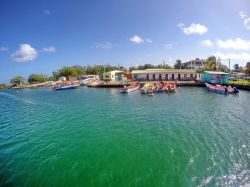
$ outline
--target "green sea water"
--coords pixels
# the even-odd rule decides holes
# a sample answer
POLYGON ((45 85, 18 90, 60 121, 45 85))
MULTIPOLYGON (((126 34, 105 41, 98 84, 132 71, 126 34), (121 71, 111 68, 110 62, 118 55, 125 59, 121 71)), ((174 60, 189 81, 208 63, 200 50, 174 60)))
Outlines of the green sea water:
POLYGON ((87 187, 111 187, 140 186, 144 187, 189 186, 246 186, 250 184, 250 92, 240 91, 239 95, 222 95, 208 92, 205 88, 178 88, 175 94, 156 94, 152 97, 135 92, 127 94, 120 94, 118 89, 100 89, 83 87, 79 89, 55 92, 47 89, 0 90, 0 186, 40 187, 72 187, 76 186, 87 187))

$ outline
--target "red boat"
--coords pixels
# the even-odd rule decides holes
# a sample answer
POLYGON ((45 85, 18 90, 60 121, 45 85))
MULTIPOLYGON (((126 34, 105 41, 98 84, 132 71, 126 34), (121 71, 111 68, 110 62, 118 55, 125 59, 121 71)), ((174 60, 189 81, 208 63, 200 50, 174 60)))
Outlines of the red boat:
POLYGON ((155 84, 155 92, 162 92, 164 90, 164 86, 165 86, 163 82, 159 82, 155 84))
POLYGON ((207 83, 205 83, 206 87, 211 91, 217 92, 218 93, 225 94, 229 93, 236 94, 240 92, 235 88, 230 87, 232 86, 225 87, 227 86, 218 85, 214 85, 207 83))
POLYGON ((174 92, 176 89, 176 83, 174 82, 170 82, 166 83, 163 89, 167 92, 174 92))

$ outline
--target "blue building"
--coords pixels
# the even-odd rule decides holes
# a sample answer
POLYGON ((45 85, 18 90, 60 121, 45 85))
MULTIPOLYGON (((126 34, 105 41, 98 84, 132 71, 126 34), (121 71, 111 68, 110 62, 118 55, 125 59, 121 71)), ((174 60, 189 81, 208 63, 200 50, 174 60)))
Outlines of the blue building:
POLYGON ((229 73, 220 72, 214 71, 204 71, 206 72, 202 73, 201 80, 204 82, 215 84, 228 84, 229 80, 229 73))

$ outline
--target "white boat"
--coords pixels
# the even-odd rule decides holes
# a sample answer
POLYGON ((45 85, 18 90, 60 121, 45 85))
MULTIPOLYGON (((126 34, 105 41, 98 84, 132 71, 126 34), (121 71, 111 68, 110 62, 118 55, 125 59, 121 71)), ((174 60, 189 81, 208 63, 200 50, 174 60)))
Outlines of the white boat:
POLYGON ((121 93, 128 93, 136 90, 140 88, 140 84, 137 82, 135 83, 134 83, 130 86, 125 86, 122 88, 121 89, 121 93))
POLYGON ((87 85, 89 83, 93 82, 93 81, 98 79, 97 76, 98 75, 88 75, 80 77, 80 81, 79 79, 81 85, 87 85))
POLYGON ((75 89, 78 88, 78 85, 60 85, 56 86, 55 88, 52 88, 56 91, 63 90, 75 89))

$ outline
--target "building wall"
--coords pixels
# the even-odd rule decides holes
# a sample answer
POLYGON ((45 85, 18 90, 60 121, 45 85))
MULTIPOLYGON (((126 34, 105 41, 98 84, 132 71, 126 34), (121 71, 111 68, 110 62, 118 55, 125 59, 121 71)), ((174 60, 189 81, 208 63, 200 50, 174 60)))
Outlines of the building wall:
POLYGON ((204 71, 204 75, 203 78, 204 76, 204 81, 209 83, 220 84, 228 84, 229 80, 229 75, 227 74, 220 75, 219 73, 219 75, 215 75, 205 72, 204 71))
POLYGON ((161 75, 161 80, 178 80, 178 75, 180 74, 180 80, 195 80, 195 73, 193 73, 193 77, 191 77, 191 73, 160 73, 160 74, 158 73, 152 74, 154 73, 149 73, 149 74, 132 74, 132 79, 136 81, 147 81, 147 75, 148 75, 149 79, 149 81, 153 81, 154 79, 153 80, 153 75, 155 75, 155 81, 159 81, 160 75, 161 75), (172 79, 172 74, 174 74, 174 79, 172 79), (166 74, 168 75, 168 79, 166 79, 166 74), (186 74, 186 79, 184 75, 184 74, 186 74))

